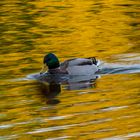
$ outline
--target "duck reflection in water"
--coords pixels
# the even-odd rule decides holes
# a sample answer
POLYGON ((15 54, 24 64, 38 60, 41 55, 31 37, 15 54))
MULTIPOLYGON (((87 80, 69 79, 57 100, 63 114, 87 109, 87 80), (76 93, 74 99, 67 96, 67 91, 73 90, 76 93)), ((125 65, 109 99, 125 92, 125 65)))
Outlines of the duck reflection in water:
POLYGON ((61 102, 57 99, 57 95, 61 92, 61 85, 57 83, 50 83, 44 82, 40 82, 39 85, 39 89, 41 92, 44 97, 45 95, 46 100, 47 99, 46 103, 49 104, 55 105, 56 104, 60 103, 61 102))
POLYGON ((88 76, 76 76, 66 77, 64 74, 64 77, 61 75, 60 79, 59 76, 53 75, 49 75, 44 79, 39 79, 39 84, 40 89, 39 89, 44 97, 44 94, 47 99, 47 102, 45 103, 50 104, 54 104, 52 105, 56 104, 60 103, 60 102, 57 97, 61 92, 61 85, 64 85, 64 89, 67 90, 79 90, 88 88, 92 88, 95 87, 96 82, 96 78, 97 80, 98 76, 92 76, 94 77, 88 76))

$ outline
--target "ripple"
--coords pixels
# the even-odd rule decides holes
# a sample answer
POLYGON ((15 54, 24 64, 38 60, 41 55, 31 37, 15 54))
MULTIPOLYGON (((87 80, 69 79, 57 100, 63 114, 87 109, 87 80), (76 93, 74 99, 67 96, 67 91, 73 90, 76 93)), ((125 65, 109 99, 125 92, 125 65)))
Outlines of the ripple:
POLYGON ((136 73, 140 73, 140 64, 121 64, 117 63, 119 64, 115 63, 107 63, 103 62, 100 67, 100 70, 98 74, 123 74, 136 73))
POLYGON ((44 139, 47 140, 62 140, 73 137, 71 136, 61 136, 63 137, 52 138, 44 139))
POLYGON ((135 132, 137 133, 131 133, 127 135, 121 136, 117 136, 111 137, 100 139, 101 140, 127 140, 133 137, 140 137, 140 132, 135 132))
POLYGON ((41 128, 30 132, 25 133, 28 134, 33 134, 46 132, 53 131, 61 130, 70 128, 71 127, 75 126, 75 124, 72 124, 70 125, 58 126, 45 128, 41 128))
POLYGON ((114 111, 121 109, 127 108, 129 106, 111 106, 113 107, 109 107, 102 109, 100 109, 101 112, 114 111))
POLYGON ((66 129, 77 126, 84 126, 92 124, 96 124, 105 122, 110 121, 112 120, 110 119, 98 119, 100 120, 95 120, 87 122, 77 124, 73 124, 61 126, 57 126, 45 128, 36 129, 36 130, 29 132, 25 133, 28 134, 33 134, 46 132, 53 131, 61 130, 66 129))

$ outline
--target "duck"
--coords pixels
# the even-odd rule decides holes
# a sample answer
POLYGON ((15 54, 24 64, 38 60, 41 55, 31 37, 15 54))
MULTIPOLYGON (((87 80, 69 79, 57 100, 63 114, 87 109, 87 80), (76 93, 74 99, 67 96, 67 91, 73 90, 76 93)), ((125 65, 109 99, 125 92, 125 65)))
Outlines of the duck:
POLYGON ((83 58, 74 58, 72 59, 66 60, 63 62, 61 64, 57 56, 53 53, 48 53, 48 54, 44 56, 43 61, 43 67, 41 71, 40 70, 40 75, 46 73, 46 72, 52 75, 55 74, 66 74, 75 76, 78 75, 93 75, 97 72, 99 71, 98 62, 95 57, 83 58))

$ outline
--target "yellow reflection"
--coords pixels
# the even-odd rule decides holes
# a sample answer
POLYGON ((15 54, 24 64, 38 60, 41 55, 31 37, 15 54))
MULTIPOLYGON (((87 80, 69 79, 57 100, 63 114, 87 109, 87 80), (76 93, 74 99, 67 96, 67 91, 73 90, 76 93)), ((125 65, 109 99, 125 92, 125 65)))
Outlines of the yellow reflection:
MULTIPOLYGON (((30 81, 9 82, 9 79, 20 77, 24 77, 28 74, 40 71, 43 55, 49 52, 55 52, 62 61, 69 58, 96 56, 98 59, 112 61, 109 56, 113 56, 116 54, 134 53, 139 52, 139 19, 138 1, 121 0, 117 1, 109 0, 96 1, 90 0, 47 0, 33 1, 5 0, 1 9, 2 13, 1 24, 1 38, 0 73, 0 85, 1 91, 0 98, 1 110, 0 121, 2 126, 0 130, 1 139, 30 139, 46 139, 67 136, 71 139, 98 139, 116 136, 127 136, 127 134, 135 133, 139 132, 139 91, 140 80, 139 79, 139 74, 109 75, 101 78, 96 81, 96 87, 84 90, 68 91, 63 86, 60 91, 60 85, 55 87, 61 93, 58 97, 58 104, 53 106, 46 104, 46 97, 40 95, 40 91, 38 91, 38 82, 30 81)), ((46 90, 42 93, 53 93, 46 90)))

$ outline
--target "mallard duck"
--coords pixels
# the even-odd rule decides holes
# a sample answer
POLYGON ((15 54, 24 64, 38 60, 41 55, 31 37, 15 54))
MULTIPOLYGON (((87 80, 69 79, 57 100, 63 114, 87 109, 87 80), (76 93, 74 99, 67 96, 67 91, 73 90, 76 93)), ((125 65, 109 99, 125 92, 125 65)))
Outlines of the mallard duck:
POLYGON ((94 58, 96 57, 83 58, 79 58, 71 59, 67 60, 62 63, 60 63, 58 58, 55 54, 51 53, 50 53, 46 55, 45 54, 43 61, 44 66, 43 67, 40 73, 41 74, 45 73, 48 69, 48 73, 51 74, 60 74, 77 75, 92 75, 96 73, 99 69, 97 63, 98 63, 96 59, 94 58))

